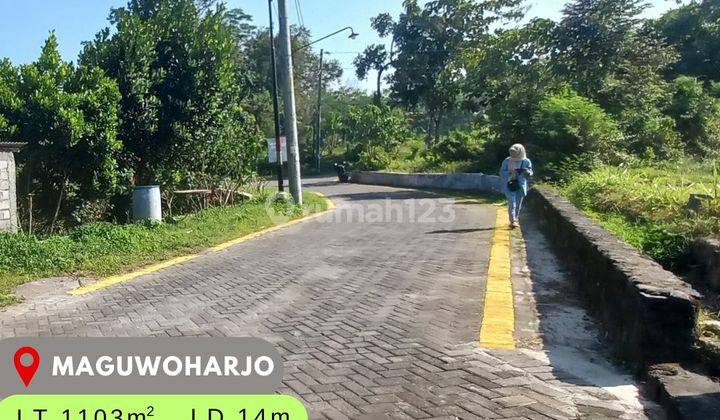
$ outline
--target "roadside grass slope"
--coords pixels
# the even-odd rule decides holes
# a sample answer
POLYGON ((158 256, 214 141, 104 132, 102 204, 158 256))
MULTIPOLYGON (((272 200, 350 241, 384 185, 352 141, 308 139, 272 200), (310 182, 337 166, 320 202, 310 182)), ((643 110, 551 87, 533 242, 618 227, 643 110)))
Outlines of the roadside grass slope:
MULTIPOLYGON (((81 226, 64 235, 54 235, 44 239, 24 234, 0 233, 0 307, 17 302, 17 298, 11 294, 14 287, 34 279, 70 275, 98 277, 127 272, 144 265, 195 252, 275 225, 266 206, 266 198, 274 192, 269 190, 261 193, 248 202, 233 206, 208 208, 199 212, 168 219, 163 224, 144 224, 140 223, 120 225, 108 223, 94 223, 81 226)), ((328 209, 325 198, 311 192, 305 192, 303 208, 285 203, 274 203, 273 210, 295 220, 304 214, 319 212, 328 209)))

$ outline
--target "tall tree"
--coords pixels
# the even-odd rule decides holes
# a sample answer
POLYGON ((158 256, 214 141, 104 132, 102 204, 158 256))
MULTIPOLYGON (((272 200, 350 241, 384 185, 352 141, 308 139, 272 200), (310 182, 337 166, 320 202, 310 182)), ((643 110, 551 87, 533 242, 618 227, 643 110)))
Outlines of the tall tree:
POLYGON ((672 119, 663 113, 663 109, 670 100, 670 90, 662 74, 677 58, 673 49, 664 43, 661 36, 639 16, 649 6, 641 0, 576 0, 566 6, 563 17, 556 31, 556 51, 554 59, 554 67, 558 75, 569 82, 575 91, 595 101, 614 116, 625 132, 625 147, 631 152, 643 152, 650 147, 657 155, 666 156, 675 152, 679 144, 679 138, 672 119))
MULTIPOLYGON (((354 63, 358 79, 365 80, 371 70, 377 72, 375 98, 378 105, 382 102, 382 86, 383 76, 392 64, 394 53, 394 40, 391 40, 389 52, 385 45, 379 44, 370 45, 360 54, 355 58, 354 63)), ((383 13, 371 19, 371 26, 378 34, 382 38, 392 36, 395 24, 391 16, 387 13, 383 13)))
POLYGON ((507 154, 507 149, 511 144, 522 141, 531 148, 535 147, 532 119, 540 103, 549 91, 557 88, 558 82, 552 73, 549 59, 554 47, 552 34, 555 29, 555 22, 544 19, 534 19, 525 26, 501 31, 469 48, 464 55, 464 65, 467 70, 467 76, 463 86, 465 106, 480 113, 483 122, 491 127, 497 141, 486 148, 486 152, 493 155, 492 159, 496 160, 507 154))
POLYGON ((391 54, 387 50, 385 46, 380 44, 375 44, 366 47, 362 54, 358 55, 355 59, 353 63, 356 68, 356 75, 359 80, 365 80, 371 70, 377 73, 375 98, 378 105, 382 100, 382 82, 384 72, 388 69, 391 64, 390 58, 391 54))
POLYGON ((20 81, 20 77, 17 69, 13 67, 9 59, 3 59, 0 63, 0 138, 6 141, 15 139, 18 128, 16 124, 17 120, 17 113, 20 107, 21 102, 18 96, 18 88, 20 81))
POLYGON ((259 153, 261 141, 253 118, 243 107, 247 84, 246 69, 239 58, 242 54, 238 40, 238 26, 221 3, 202 12, 192 0, 133 0, 125 7, 112 10, 110 21, 116 28, 102 30, 93 42, 86 43, 80 59, 82 63, 97 64, 118 82, 123 98, 121 105, 121 134, 138 182, 162 182, 166 184, 185 184, 212 183, 223 177, 241 175, 250 170, 259 153))
POLYGON ((686 152, 694 156, 701 158, 709 156, 718 156, 720 145, 720 101, 709 94, 699 79, 687 76, 680 76, 671 83, 672 100, 666 111, 675 121, 678 131, 682 133, 686 152))
POLYGON ((391 36, 396 53, 392 57, 393 74, 389 78, 393 99, 410 109, 423 108, 431 124, 429 131, 437 142, 439 138, 441 125, 445 115, 456 107, 459 93, 458 83, 464 75, 459 59, 466 44, 486 37, 492 25, 504 19, 517 18, 522 15, 519 7, 523 0, 439 0, 431 1, 420 7, 418 0, 405 0, 403 11, 396 23, 380 15, 373 23, 380 35, 391 36))
POLYGON ((671 67, 670 76, 684 75, 695 76, 706 82, 713 81, 720 81, 720 31, 718 23, 720 19, 720 0, 700 0, 670 11, 653 23, 670 44, 674 45, 680 55, 680 59, 671 67))
POLYGON ((584 95, 599 91, 607 75, 617 69, 616 62, 618 57, 625 45, 629 34, 636 30, 641 22, 640 14, 650 6, 643 0, 575 0, 565 6, 562 19, 558 25, 556 35, 557 54, 555 62, 557 71, 567 79, 572 80, 577 90, 584 95))

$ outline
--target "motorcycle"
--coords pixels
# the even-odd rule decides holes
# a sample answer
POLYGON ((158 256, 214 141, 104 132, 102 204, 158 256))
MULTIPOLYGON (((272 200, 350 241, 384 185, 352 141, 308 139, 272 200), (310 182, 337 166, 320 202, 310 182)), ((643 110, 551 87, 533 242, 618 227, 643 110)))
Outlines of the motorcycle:
POLYGON ((335 163, 334 166, 337 173, 338 179, 340 183, 345 183, 349 182, 350 178, 350 173, 347 169, 347 162, 342 162, 342 164, 335 163))

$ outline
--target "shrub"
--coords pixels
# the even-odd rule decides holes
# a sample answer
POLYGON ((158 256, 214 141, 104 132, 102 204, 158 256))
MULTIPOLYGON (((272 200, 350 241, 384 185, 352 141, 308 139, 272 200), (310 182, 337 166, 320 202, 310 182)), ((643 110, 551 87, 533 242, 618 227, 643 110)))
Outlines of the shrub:
POLYGON ((678 130, 682 135, 686 152, 695 156, 704 157, 710 154, 716 155, 720 146, 720 106, 718 100, 705 91, 703 83, 696 78, 683 76, 674 80, 671 87, 673 94, 672 101, 666 112, 674 119, 678 130))
POLYGON ((603 166, 587 172, 575 172, 560 189, 578 207, 588 212, 611 230, 668 268, 677 270, 683 268, 689 243, 696 237, 720 233, 720 197, 717 192, 718 176, 711 164, 681 161, 674 164, 666 163, 656 166, 617 167, 603 166), (697 212, 689 212, 685 206, 691 194, 704 194, 714 197, 697 212))
POLYGON ((653 155, 664 159, 675 158, 681 155, 682 149, 682 144, 680 136, 676 129, 675 121, 670 117, 663 114, 656 108, 646 109, 627 109, 621 112, 620 118, 624 130, 626 134, 625 149, 632 154, 639 155, 647 154, 650 149, 653 155))
POLYGON ((593 152, 604 158, 609 158, 622 136, 617 124, 601 107, 589 99, 581 96, 566 87, 561 93, 545 95, 532 119, 532 126, 537 138, 535 146, 537 156, 546 163, 558 163, 565 157, 569 155, 593 152))
POLYGON ((352 150, 349 159, 357 162, 359 169, 373 170, 386 168, 397 155, 399 146, 414 138, 411 132, 406 115, 401 109, 383 105, 368 104, 360 107, 351 107, 349 113, 343 121, 343 128, 344 136, 351 146, 352 150))
POLYGON ((487 137, 486 133, 479 130, 473 130, 467 131, 455 130, 442 137, 440 141, 432 147, 431 152, 434 158, 441 161, 470 161, 476 159, 480 153, 487 137))
POLYGON ((601 157, 596 153, 585 153, 580 155, 575 154, 565 157, 558 163, 550 163, 544 168, 543 173, 549 178, 554 179, 562 183, 570 181, 574 177, 580 174, 589 172, 596 168, 600 167, 603 163, 601 157))

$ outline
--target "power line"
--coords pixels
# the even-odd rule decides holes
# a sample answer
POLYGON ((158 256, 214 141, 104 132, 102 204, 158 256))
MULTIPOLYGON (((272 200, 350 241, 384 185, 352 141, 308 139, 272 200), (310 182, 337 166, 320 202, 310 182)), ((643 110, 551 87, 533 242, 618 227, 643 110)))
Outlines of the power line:
POLYGON ((305 27, 304 18, 301 8, 300 4, 300 0, 295 0, 296 12, 298 19, 298 23, 299 23, 301 27, 305 27))
POLYGON ((305 27, 304 16, 304 15, 301 4, 301 0, 297 0, 298 2, 298 10, 300 11, 300 15, 302 20, 303 27, 305 27))

